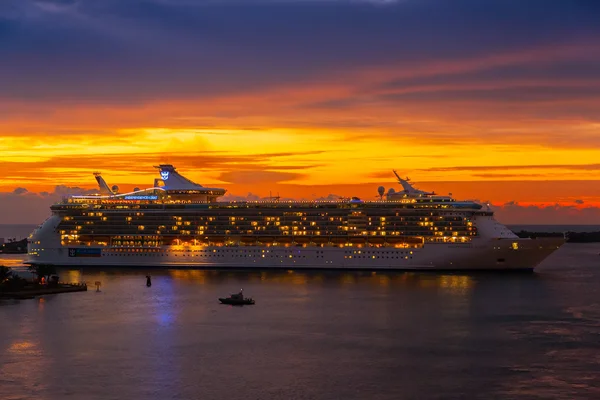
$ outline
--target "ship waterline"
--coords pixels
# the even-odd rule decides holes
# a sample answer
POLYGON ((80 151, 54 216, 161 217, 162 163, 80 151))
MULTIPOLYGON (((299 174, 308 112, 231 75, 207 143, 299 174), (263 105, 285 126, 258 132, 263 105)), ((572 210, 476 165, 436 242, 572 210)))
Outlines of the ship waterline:
POLYGON ((258 202, 222 202, 217 200, 226 190, 201 186, 180 175, 172 165, 159 165, 160 176, 149 189, 120 194, 117 187, 110 188, 99 174, 95 174, 100 188, 98 195, 72 196, 52 206, 52 216, 33 232, 28 243, 28 263, 64 266, 148 266, 207 268, 259 268, 413 270, 531 270, 563 243, 562 239, 522 239, 494 219, 492 210, 472 201, 457 201, 451 197, 418 190, 396 174, 403 190, 399 191, 379 189, 380 201, 366 201, 354 198, 335 201, 280 201, 276 198, 258 202))

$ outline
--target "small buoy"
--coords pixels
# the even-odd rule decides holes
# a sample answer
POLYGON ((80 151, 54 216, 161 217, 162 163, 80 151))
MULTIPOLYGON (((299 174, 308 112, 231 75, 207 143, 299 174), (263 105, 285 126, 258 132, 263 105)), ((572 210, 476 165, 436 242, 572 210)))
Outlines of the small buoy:
POLYGON ((151 276, 149 275, 147 275, 146 278, 147 279, 146 286, 149 287, 152 285, 151 278, 151 276))
POLYGON ((100 290, 101 282, 99 281, 95 281, 95 285, 97 290, 96 291, 96 292, 100 292, 100 290))

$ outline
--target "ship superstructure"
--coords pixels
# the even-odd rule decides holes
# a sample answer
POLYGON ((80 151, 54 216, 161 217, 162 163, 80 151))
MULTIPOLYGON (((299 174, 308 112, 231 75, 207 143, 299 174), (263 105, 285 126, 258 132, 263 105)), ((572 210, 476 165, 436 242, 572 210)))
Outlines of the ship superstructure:
POLYGON ((204 187, 182 176, 172 164, 157 165, 159 176, 151 188, 120 194, 117 187, 110 188, 99 174, 95 174, 101 189, 97 195, 71 196, 52 206, 52 215, 29 238, 29 262, 33 264, 125 266, 132 265, 146 266, 291 268, 410 269, 531 269, 561 245, 562 239, 521 239, 495 219, 491 209, 474 201, 459 201, 454 198, 416 189, 408 180, 396 175, 403 190, 379 188, 379 201, 364 201, 354 197, 335 201, 281 201, 277 198, 264 201, 223 202, 218 199, 226 193, 225 189, 204 187))

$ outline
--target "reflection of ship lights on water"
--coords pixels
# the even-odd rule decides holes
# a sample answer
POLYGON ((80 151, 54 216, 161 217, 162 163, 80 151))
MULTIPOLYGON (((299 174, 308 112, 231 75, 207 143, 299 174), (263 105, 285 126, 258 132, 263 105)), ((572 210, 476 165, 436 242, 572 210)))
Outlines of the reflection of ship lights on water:
POLYGON ((378 277, 379 283, 382 286, 389 286, 391 282, 391 279, 387 276, 383 275, 385 276, 380 276, 378 277))
POLYGON ((67 276, 66 280, 67 282, 82 283, 82 275, 80 270, 68 270, 67 272, 67 276))
POLYGON ((41 352, 36 344, 32 342, 28 341, 23 341, 21 342, 16 342, 12 343, 8 349, 8 352, 21 355, 41 355, 41 352))
POLYGON ((208 271, 200 270, 169 270, 170 275, 175 279, 182 280, 186 280, 193 281, 199 284, 206 284, 206 278, 208 271))
POLYGON ((472 278, 468 276, 445 275, 438 277, 437 283, 440 288, 449 289, 470 289, 474 283, 472 278))
POLYGON ((239 272, 233 275, 229 271, 219 270, 174 270, 168 270, 171 277, 178 280, 185 280, 199 284, 219 283, 233 278, 242 279, 250 283, 303 285, 328 283, 335 283, 343 285, 370 285, 382 287, 402 286, 409 287, 417 287, 423 289, 445 289, 450 293, 463 294, 474 287, 476 281, 469 275, 439 275, 424 273, 362 273, 356 272, 334 273, 309 273, 290 270, 284 271, 263 271, 259 272, 251 271, 239 272))

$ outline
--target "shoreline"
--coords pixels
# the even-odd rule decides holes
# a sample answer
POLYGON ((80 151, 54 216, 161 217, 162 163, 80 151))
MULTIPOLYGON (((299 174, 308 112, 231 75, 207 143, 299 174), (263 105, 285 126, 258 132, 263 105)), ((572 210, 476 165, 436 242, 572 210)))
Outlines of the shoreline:
POLYGON ((20 289, 16 289, 8 288, 5 290, 0 286, 0 299, 31 299, 40 296, 55 294, 80 292, 87 291, 87 283, 59 283, 59 284, 50 286, 46 285, 27 286, 20 289))

